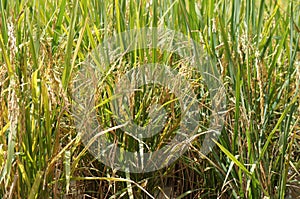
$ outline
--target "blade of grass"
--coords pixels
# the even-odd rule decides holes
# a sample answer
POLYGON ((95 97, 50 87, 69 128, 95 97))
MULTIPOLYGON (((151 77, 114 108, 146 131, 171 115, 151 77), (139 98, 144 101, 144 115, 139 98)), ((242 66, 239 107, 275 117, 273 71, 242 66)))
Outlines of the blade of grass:
POLYGON ((62 77, 62 83, 64 90, 66 90, 69 83, 72 72, 71 59, 73 46, 75 30, 75 26, 77 19, 78 2, 77 0, 73 0, 72 4, 73 6, 71 18, 68 35, 67 46, 65 60, 64 69, 62 77))
POLYGON ((216 141, 214 141, 221 150, 225 153, 228 158, 232 161, 243 171, 248 175, 250 176, 252 175, 247 169, 241 162, 237 160, 237 158, 224 147, 219 143, 216 141))
POLYGON ((36 176, 35 179, 35 180, 32 187, 31 187, 28 197, 28 199, 35 199, 38 194, 38 190, 40 186, 42 177, 43 175, 43 171, 39 171, 36 176))
POLYGON ((65 168, 66 184, 66 191, 67 195, 69 193, 70 183, 71 174, 70 170, 71 158, 71 151, 67 150, 66 152, 65 150, 65 168))
POLYGON ((275 126, 267 138, 267 139, 262 149, 260 154, 259 155, 258 161, 262 160, 263 156, 264 157, 266 150, 267 152, 267 148, 268 148, 272 138, 282 122, 290 110, 290 109, 298 99, 298 97, 297 95, 293 97, 290 103, 283 112, 277 122, 275 126))

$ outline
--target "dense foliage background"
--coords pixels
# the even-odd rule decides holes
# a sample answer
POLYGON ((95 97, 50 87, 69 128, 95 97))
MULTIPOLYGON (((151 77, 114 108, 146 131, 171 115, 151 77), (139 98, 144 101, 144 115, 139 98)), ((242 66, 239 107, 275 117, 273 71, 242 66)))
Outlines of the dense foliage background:
MULTIPOLYGON (((296 0, 278 1, 228 0, 72 0, 0 0, 0 7, 0 154, 0 198, 148 198, 284 198, 288 196, 294 198, 300 195, 300 130, 299 121, 300 45, 300 3, 296 0), (227 103, 226 112, 226 121, 217 145, 209 155, 205 156, 200 152, 201 140, 195 141, 188 152, 168 168, 145 174, 132 174, 115 171, 102 164, 90 154, 81 141, 75 127, 71 109, 72 99, 72 84, 76 80, 78 70, 88 54, 105 38, 113 34, 140 27, 162 27, 180 31, 202 44, 206 52, 216 64, 226 88, 227 103)), ((113 85, 119 76, 131 68, 154 58, 153 51, 136 52, 136 59, 129 58, 116 69, 107 71, 103 83, 99 88, 98 105, 99 119, 105 130, 115 126, 110 109, 110 100, 113 95, 113 85)), ((176 117, 179 113, 172 95, 152 87, 136 94, 142 96, 152 91, 154 100, 170 101, 169 111, 173 118, 165 127, 169 131, 176 128, 176 117)), ((175 69, 189 75, 189 68, 180 57, 167 57, 165 52, 157 53, 158 60, 168 63, 175 69)), ((201 81, 194 78, 193 85, 205 96, 205 87, 201 81)), ((147 102, 137 102, 133 108, 137 111, 143 111, 147 102)), ((135 117, 137 123, 143 123, 146 116, 135 117)), ((209 104, 209 95, 202 101, 209 104)), ((208 114, 209 110, 204 108, 202 115, 208 114)), ((203 125, 207 125, 205 118, 203 125)))

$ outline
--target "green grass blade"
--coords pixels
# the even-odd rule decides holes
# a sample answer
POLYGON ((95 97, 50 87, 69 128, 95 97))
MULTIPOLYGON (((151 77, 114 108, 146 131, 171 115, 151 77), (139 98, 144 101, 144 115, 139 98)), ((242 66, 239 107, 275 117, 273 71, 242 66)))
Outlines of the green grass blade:
POLYGON ((78 5, 78 1, 76 0, 73 1, 73 6, 71 19, 69 29, 67 45, 66 53, 65 58, 64 70, 62 76, 62 84, 64 89, 66 90, 70 80, 70 78, 72 74, 71 58, 73 51, 73 44, 74 40, 75 28, 77 16, 78 5))
POLYGON ((43 172, 41 171, 39 171, 36 176, 35 179, 35 180, 32 187, 31 187, 28 197, 28 199, 35 199, 39 192, 39 188, 41 184, 41 181, 43 176, 43 172))

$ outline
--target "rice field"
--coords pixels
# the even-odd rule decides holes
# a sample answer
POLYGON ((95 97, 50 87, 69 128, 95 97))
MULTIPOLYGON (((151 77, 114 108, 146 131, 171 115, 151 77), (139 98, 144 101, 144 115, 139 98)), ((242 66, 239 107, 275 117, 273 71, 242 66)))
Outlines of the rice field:
POLYGON ((179 198, 282 198, 300 198, 300 16, 300 2, 296 0, 257 1, 251 0, 127 0, 0 0, 0 198, 179 198), (160 167, 134 172, 121 166, 137 164, 126 160, 125 150, 149 161, 168 162, 160 167), (219 101, 223 105, 217 115, 221 115, 221 123, 215 130, 218 136, 209 142, 209 151, 203 151, 206 135, 216 122, 214 108, 218 107, 219 101), (163 149, 173 139, 180 141, 169 155, 148 156, 144 154, 163 149), (119 153, 107 153, 99 140, 99 136, 118 147, 119 153), (207 66, 210 74, 196 70, 190 58, 201 61, 202 66, 207 66), (192 116, 198 119, 192 130, 189 125, 183 125, 182 117, 192 116), (152 80, 146 84, 136 81, 137 87, 131 88, 137 73, 152 80), (183 129, 194 133, 187 143, 178 132, 183 129), (78 96, 88 96, 83 101, 87 106, 77 103, 78 96), (143 138, 140 132, 153 132, 157 133, 143 138), (153 63, 164 65, 168 70, 157 69, 153 63), (217 79, 218 86, 204 78, 217 79), (131 94, 121 99, 122 93, 129 90, 131 94), (184 111, 185 107, 194 108, 195 112, 184 111), (221 96, 212 88, 221 88, 221 96), (92 72, 84 71, 92 64, 92 72), (110 157, 104 162, 102 153, 110 157), (118 162, 119 165, 110 165, 109 161, 118 162), (189 102, 184 105, 179 96, 189 102), (97 122, 97 127, 92 123, 91 118, 97 122), (127 127, 129 120, 134 127, 127 127), (197 106, 190 105, 195 99, 197 106), (151 32, 156 29, 165 31, 151 32), (91 108, 94 114, 89 116, 91 108), (128 76, 129 82, 123 79, 128 76))

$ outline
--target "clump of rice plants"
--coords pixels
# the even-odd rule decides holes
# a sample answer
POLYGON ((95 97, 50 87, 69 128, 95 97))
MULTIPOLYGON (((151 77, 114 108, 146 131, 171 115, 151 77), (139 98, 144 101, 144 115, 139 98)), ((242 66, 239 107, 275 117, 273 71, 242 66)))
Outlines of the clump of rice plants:
MULTIPOLYGON (((222 0, 90 0, 46 0, 18 1, 1 0, 0 5, 0 188, 0 198, 196 198, 295 198, 300 196, 300 108, 299 104, 300 66, 300 3, 295 0, 280 1, 222 0), (203 136, 199 130, 185 153, 168 167, 145 173, 131 173, 107 166, 94 156, 83 142, 82 132, 78 132, 73 109, 75 84, 80 79, 80 71, 88 59, 92 58, 96 68, 104 64, 110 66, 102 71, 96 90, 94 108, 97 120, 108 136, 109 140, 129 151, 139 151, 140 140, 129 136, 121 129, 125 124, 114 115, 115 86, 127 72, 153 62, 168 65, 190 83, 201 105, 199 112, 201 129, 206 130, 210 124, 211 106, 212 100, 201 75, 192 69, 185 57, 158 49, 137 49, 127 53, 124 38, 119 37, 120 46, 126 53, 113 63, 93 57, 93 52, 108 38, 133 29, 149 28, 150 26, 178 31, 201 45, 204 54, 211 60, 223 83, 226 93, 225 119, 220 134, 211 152, 207 154, 202 153, 203 136)), ((149 117, 152 103, 161 103, 166 111, 165 123, 159 134, 142 140, 149 151, 161 148, 171 139, 175 137, 175 131, 179 129, 182 112, 176 95, 160 85, 149 84, 134 91, 126 111, 131 114, 134 123, 143 127, 150 123, 149 117)), ((155 34, 150 39, 157 39, 155 34)), ((139 40, 136 45, 143 44, 139 40)))

